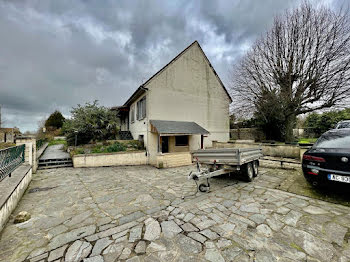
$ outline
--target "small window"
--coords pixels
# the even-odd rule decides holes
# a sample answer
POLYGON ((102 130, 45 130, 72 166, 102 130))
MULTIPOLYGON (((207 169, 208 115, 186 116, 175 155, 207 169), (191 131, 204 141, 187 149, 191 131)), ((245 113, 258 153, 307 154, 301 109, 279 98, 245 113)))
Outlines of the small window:
POLYGON ((188 136, 176 136, 175 139, 175 146, 188 146, 188 136))
POLYGON ((134 105, 131 109, 130 114, 130 118, 132 124, 135 120, 135 118, 134 105))
POLYGON ((138 101, 137 104, 137 120, 141 120, 145 118, 146 116, 146 97, 144 97, 138 101))

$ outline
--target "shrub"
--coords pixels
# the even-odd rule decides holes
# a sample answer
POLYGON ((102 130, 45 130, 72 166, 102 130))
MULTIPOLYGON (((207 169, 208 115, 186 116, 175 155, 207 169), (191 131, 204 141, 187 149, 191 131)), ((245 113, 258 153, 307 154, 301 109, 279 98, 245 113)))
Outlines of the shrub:
POLYGON ((66 120, 63 126, 63 130, 67 137, 67 142, 70 146, 75 144, 75 137, 77 137, 77 145, 86 144, 92 141, 101 141, 110 139, 114 139, 116 134, 116 129, 118 121, 117 117, 114 112, 103 106, 99 106, 97 100, 92 103, 87 103, 83 106, 79 105, 71 111, 72 116, 71 119, 66 120))
POLYGON ((115 143, 107 147, 106 150, 108 152, 115 152, 126 151, 126 146, 118 142, 115 142, 115 143))

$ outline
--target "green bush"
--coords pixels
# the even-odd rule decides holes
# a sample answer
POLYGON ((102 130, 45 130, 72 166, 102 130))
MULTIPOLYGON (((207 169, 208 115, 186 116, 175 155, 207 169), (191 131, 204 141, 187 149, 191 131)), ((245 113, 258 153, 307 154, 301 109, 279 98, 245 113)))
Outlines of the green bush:
POLYGON ((115 142, 115 143, 107 147, 106 146, 106 151, 110 153, 113 152, 127 151, 126 150, 126 146, 118 142, 115 142))
POLYGON ((337 123, 343 120, 347 120, 350 119, 350 108, 349 108, 342 110, 325 112, 321 114, 313 113, 307 116, 306 120, 305 121, 304 126, 307 130, 308 134, 318 136, 327 131, 334 128, 337 123))
POLYGON ((86 144, 92 141, 101 141, 110 139, 114 139, 116 134, 118 120, 115 113, 108 108, 101 106, 99 106, 97 100, 92 103, 87 103, 83 106, 79 105, 71 111, 72 116, 71 119, 66 120, 63 126, 63 130, 66 135, 68 145, 75 145, 75 136, 77 139, 77 145, 86 144))

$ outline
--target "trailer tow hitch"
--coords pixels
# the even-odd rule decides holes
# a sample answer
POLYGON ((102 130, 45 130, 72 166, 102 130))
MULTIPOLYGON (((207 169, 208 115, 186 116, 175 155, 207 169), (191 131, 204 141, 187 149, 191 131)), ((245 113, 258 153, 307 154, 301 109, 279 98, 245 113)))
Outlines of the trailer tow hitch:
POLYGON ((206 169, 202 170, 201 169, 198 160, 196 164, 197 170, 197 172, 193 172, 192 170, 188 176, 189 181, 190 180, 192 179, 196 183, 197 189, 196 194, 198 191, 203 192, 208 192, 210 191, 209 174, 209 170, 206 169), (206 179, 206 183, 201 183, 199 185, 197 181, 205 179, 206 179))

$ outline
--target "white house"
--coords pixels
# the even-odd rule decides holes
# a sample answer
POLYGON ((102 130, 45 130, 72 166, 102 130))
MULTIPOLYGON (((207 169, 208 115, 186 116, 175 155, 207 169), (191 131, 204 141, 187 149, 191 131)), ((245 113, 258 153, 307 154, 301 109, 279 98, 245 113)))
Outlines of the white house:
POLYGON ((197 41, 195 41, 138 88, 125 103, 122 107, 114 107, 121 119, 121 130, 124 135, 130 132, 133 138, 144 141, 149 164, 159 167, 167 167, 191 164, 192 161, 190 151, 211 146, 213 141, 227 142, 229 138, 229 106, 232 100, 219 77, 197 41))

